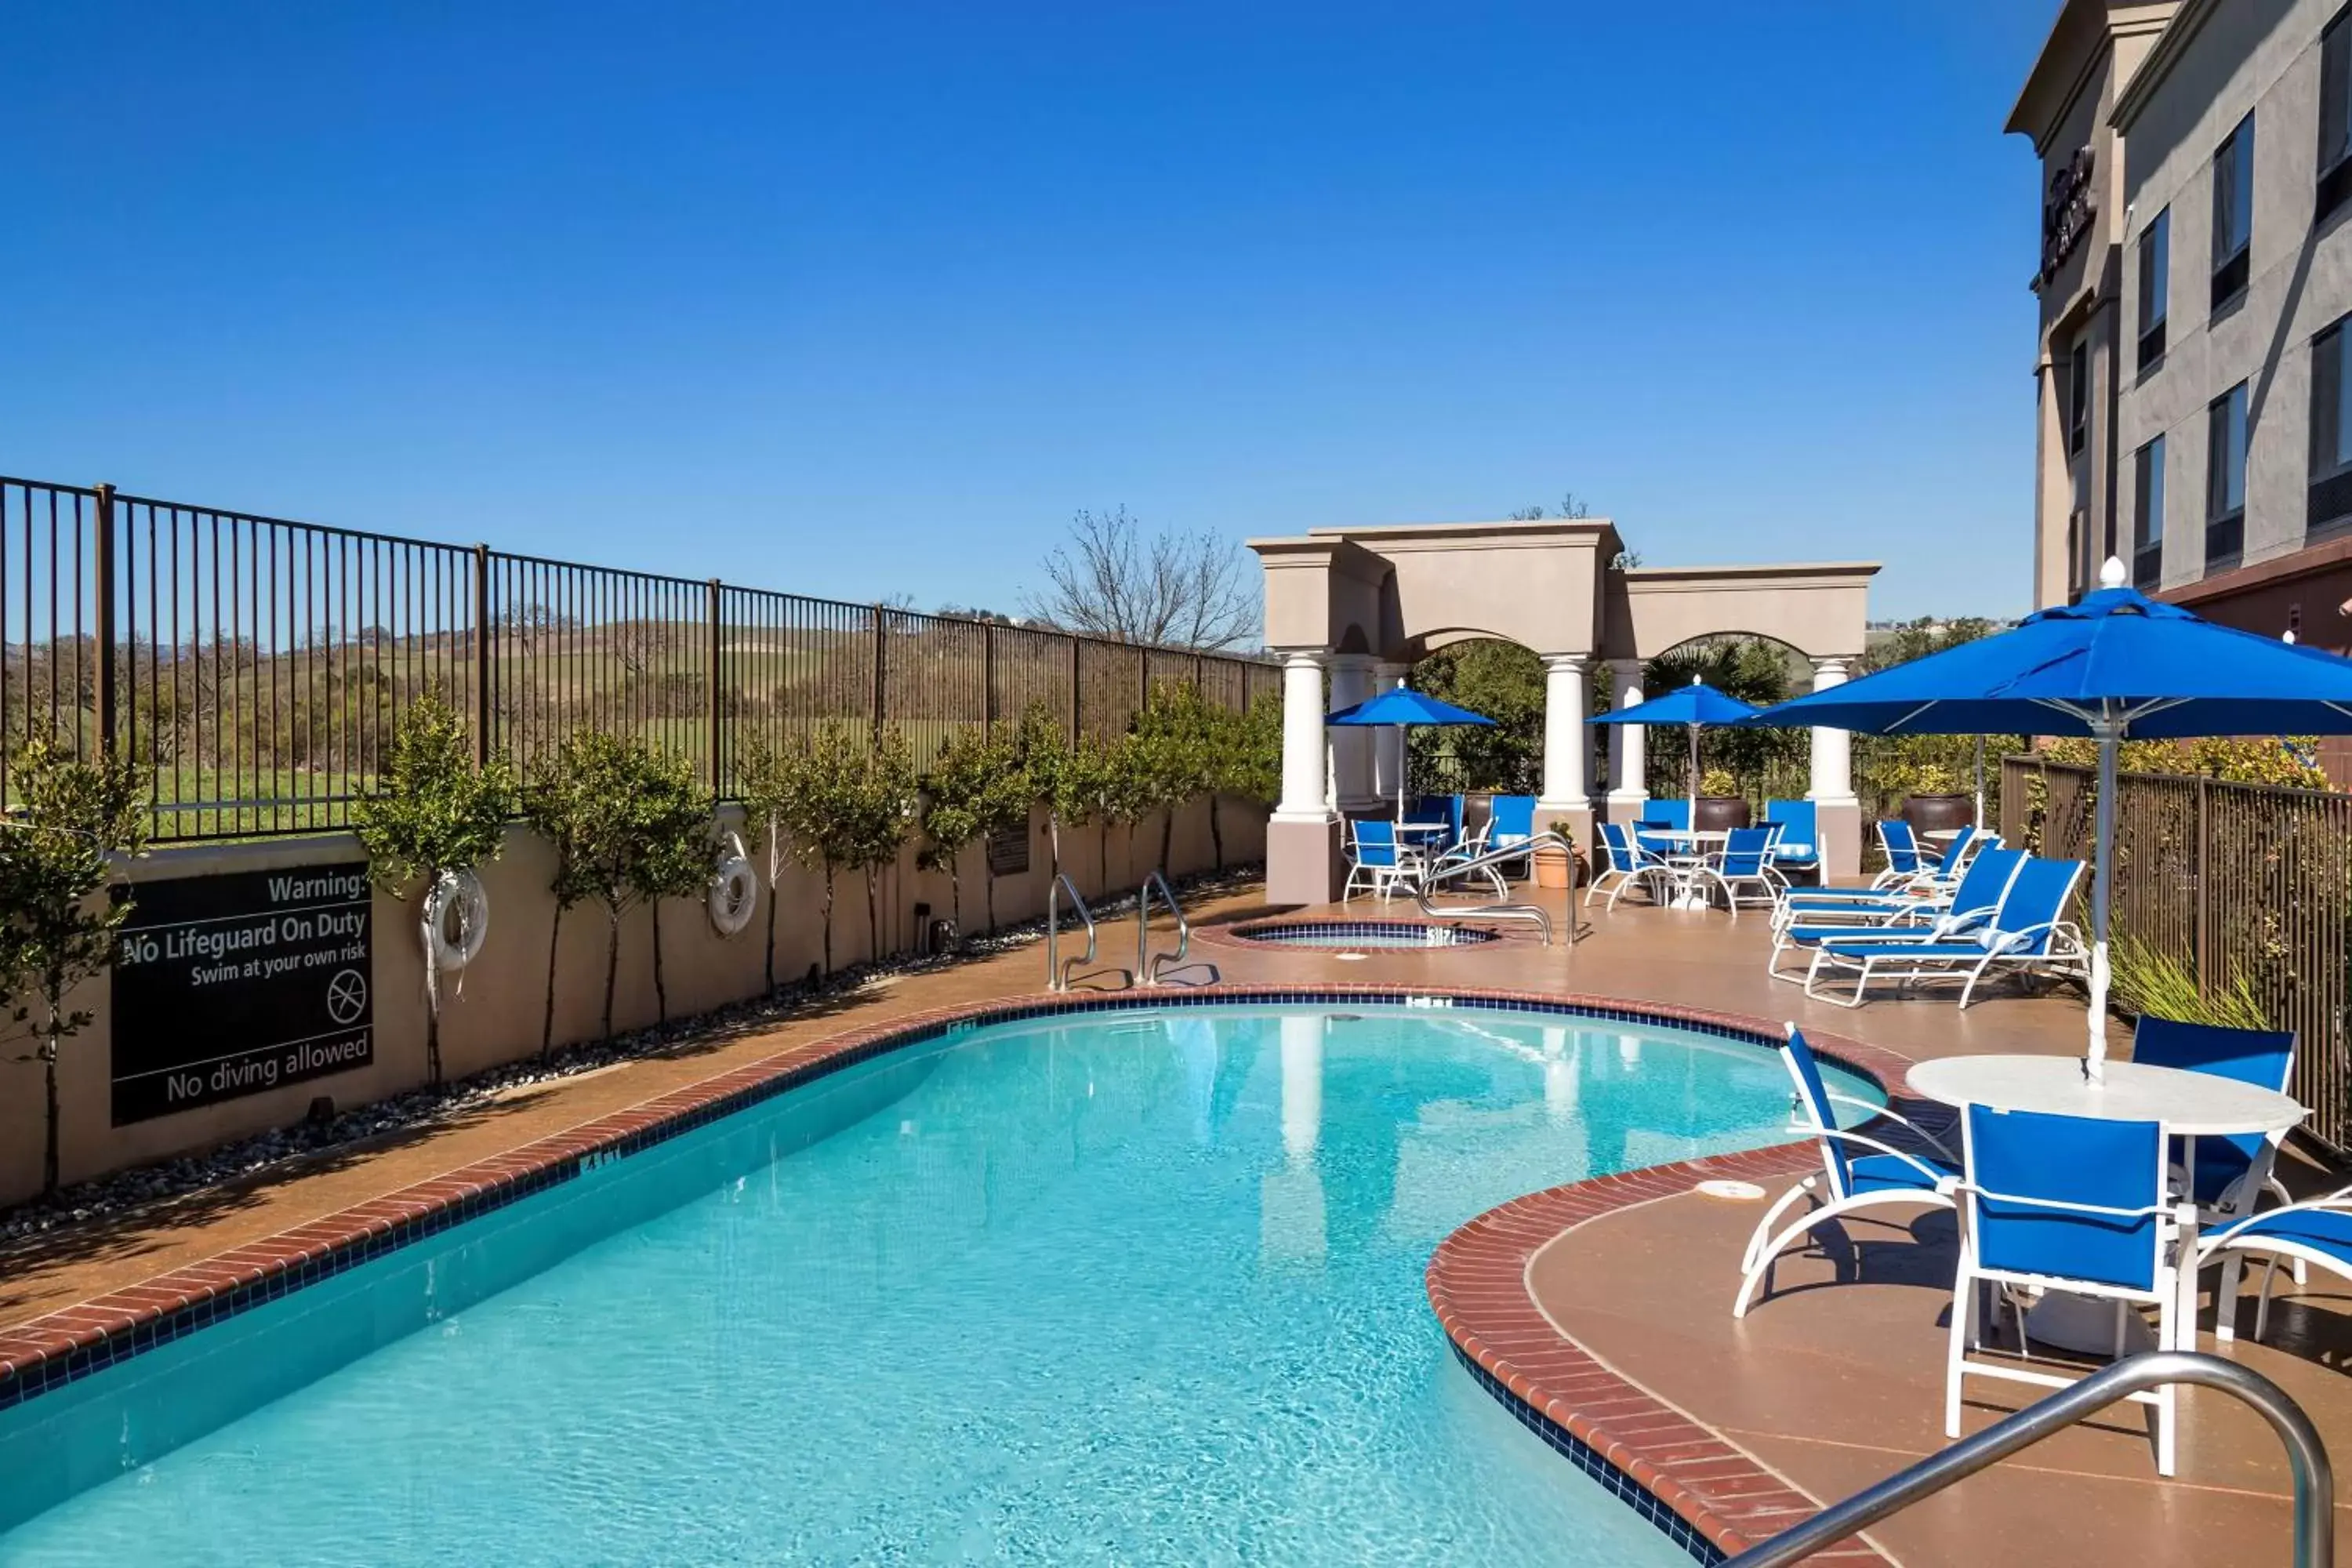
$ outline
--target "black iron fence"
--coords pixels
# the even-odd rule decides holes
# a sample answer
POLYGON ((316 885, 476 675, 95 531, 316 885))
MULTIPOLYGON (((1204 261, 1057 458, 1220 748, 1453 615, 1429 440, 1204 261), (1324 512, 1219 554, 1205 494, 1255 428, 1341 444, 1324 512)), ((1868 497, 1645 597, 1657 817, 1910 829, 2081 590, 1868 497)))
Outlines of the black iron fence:
POLYGON ((351 801, 370 787, 402 709, 416 693, 436 689, 470 714, 479 751, 527 765, 571 731, 590 727, 642 736, 698 762, 718 797, 734 794, 736 763, 748 739, 777 743, 828 721, 900 729, 925 760, 956 726, 1013 717, 1042 703, 1072 732, 1104 737, 1124 731, 1155 682, 1192 681, 1211 700, 1237 710, 1278 689, 1279 668, 1261 659, 1121 644, 1037 627, 971 620, 373 534, 87 488, 0 478, 0 758, 36 734, 136 760, 151 773, 157 837, 179 840, 313 832, 347 824, 351 801))
MULTIPOLYGON (((2352 1146, 2352 1068, 2347 1058, 2347 961, 2352 954, 2352 795, 2228 783, 2194 775, 2126 773, 2117 776, 2110 937, 2189 967, 2208 992, 2242 986, 2259 1002, 2274 1026, 2299 1035, 2294 1091, 2313 1110, 2310 1130, 2337 1149, 2352 1146)), ((2088 769, 2013 755, 2003 760, 2000 825, 2005 839, 2042 853, 2089 859, 2094 843, 2096 776, 2088 769)))

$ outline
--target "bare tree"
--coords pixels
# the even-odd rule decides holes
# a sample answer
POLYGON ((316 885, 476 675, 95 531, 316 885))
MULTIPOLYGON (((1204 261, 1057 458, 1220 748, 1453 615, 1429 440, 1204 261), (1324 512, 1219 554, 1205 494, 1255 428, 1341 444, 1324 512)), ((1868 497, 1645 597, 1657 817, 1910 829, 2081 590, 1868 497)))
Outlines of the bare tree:
POLYGON ((1122 641, 1218 650, 1249 640, 1258 630, 1259 599, 1241 552, 1208 531, 1188 534, 1164 531, 1145 539, 1140 522, 1121 507, 1110 514, 1076 513, 1068 543, 1054 548, 1043 563, 1049 588, 1024 600, 1030 616, 1075 630, 1122 641))

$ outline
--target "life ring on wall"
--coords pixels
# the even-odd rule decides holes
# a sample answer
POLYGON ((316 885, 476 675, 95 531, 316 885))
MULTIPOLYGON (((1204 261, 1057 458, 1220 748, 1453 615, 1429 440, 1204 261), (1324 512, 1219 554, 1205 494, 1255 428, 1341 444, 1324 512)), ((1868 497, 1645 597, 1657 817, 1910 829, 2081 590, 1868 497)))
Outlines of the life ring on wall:
POLYGON ((434 973, 461 971, 479 954, 488 931, 488 896, 478 878, 471 870, 442 872, 425 901, 422 926, 434 973), (456 935, 451 935, 451 916, 455 915, 456 935))
POLYGON ((708 898, 709 913, 713 927, 724 937, 735 937, 748 927, 755 911, 758 895, 758 877, 739 836, 731 832, 727 835, 729 847, 713 874, 708 898))

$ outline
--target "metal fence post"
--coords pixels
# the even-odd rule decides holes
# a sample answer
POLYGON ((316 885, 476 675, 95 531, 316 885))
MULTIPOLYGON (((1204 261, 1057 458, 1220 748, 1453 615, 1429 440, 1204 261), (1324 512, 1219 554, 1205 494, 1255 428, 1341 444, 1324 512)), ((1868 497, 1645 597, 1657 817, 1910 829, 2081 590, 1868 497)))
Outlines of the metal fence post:
POLYGON ((116 625, 115 603, 116 572, 114 528, 114 486, 101 483, 95 487, 96 500, 93 569, 95 594, 93 634, 96 663, 96 741, 100 755, 110 761, 117 750, 116 625))
POLYGON ((721 634, 722 583, 715 576, 708 582, 706 616, 708 626, 707 663, 707 747, 709 786, 714 801, 724 798, 725 772, 722 757, 722 732, 724 704, 721 679, 722 640, 721 634))
POLYGON ((1073 634, 1070 637, 1069 662, 1070 689, 1069 726, 1070 739, 1074 744, 1080 736, 1083 707, 1081 693, 1081 639, 1073 634))
POLYGON ((2210 911, 2210 793, 2209 777, 2201 773, 2196 777, 2196 834, 2191 868, 2195 884, 2193 949, 2195 970, 2200 989, 2209 994, 2212 983, 2210 911))
POLYGON ((886 720, 887 687, 887 605, 877 602, 873 607, 875 636, 872 679, 872 710, 871 743, 878 749, 886 720))
POLYGON ((475 661, 474 736, 477 766, 487 767, 491 754, 492 689, 494 666, 492 649, 493 626, 490 610, 489 546, 478 542, 473 550, 473 584, 472 603, 475 661))
POLYGON ((998 717, 996 670, 996 643, 994 623, 982 622, 982 638, 983 706, 984 723, 992 730, 998 717))

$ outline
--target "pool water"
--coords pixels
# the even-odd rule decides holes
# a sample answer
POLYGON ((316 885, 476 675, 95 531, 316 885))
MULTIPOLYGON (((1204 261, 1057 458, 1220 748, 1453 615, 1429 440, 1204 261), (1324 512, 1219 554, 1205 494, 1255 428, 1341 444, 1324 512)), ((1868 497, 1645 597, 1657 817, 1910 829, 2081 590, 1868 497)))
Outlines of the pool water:
POLYGON ((1410 949, 1473 946, 1495 941, 1498 933, 1491 930, 1407 921, 1312 921, 1245 925, 1235 928, 1234 934, 1251 942, 1283 946, 1346 949, 1410 949))
MULTIPOLYGON (((850 1068, 0 1414, 0 1561, 12 1564, 1017 1563, 1658 1564, 1688 1561, 1662 1534, 1541 1445, 1455 1364, 1425 1299, 1422 1272, 1435 1242, 1466 1217, 1517 1194, 1595 1173, 1784 1139, 1790 1121, 1786 1076, 1772 1051, 1675 1031, 1487 1010, 1371 1006, 1356 1013, 1192 1006, 988 1026, 850 1068)), ((1730 1288, 1725 1259, 1694 1288, 1730 1288)))

